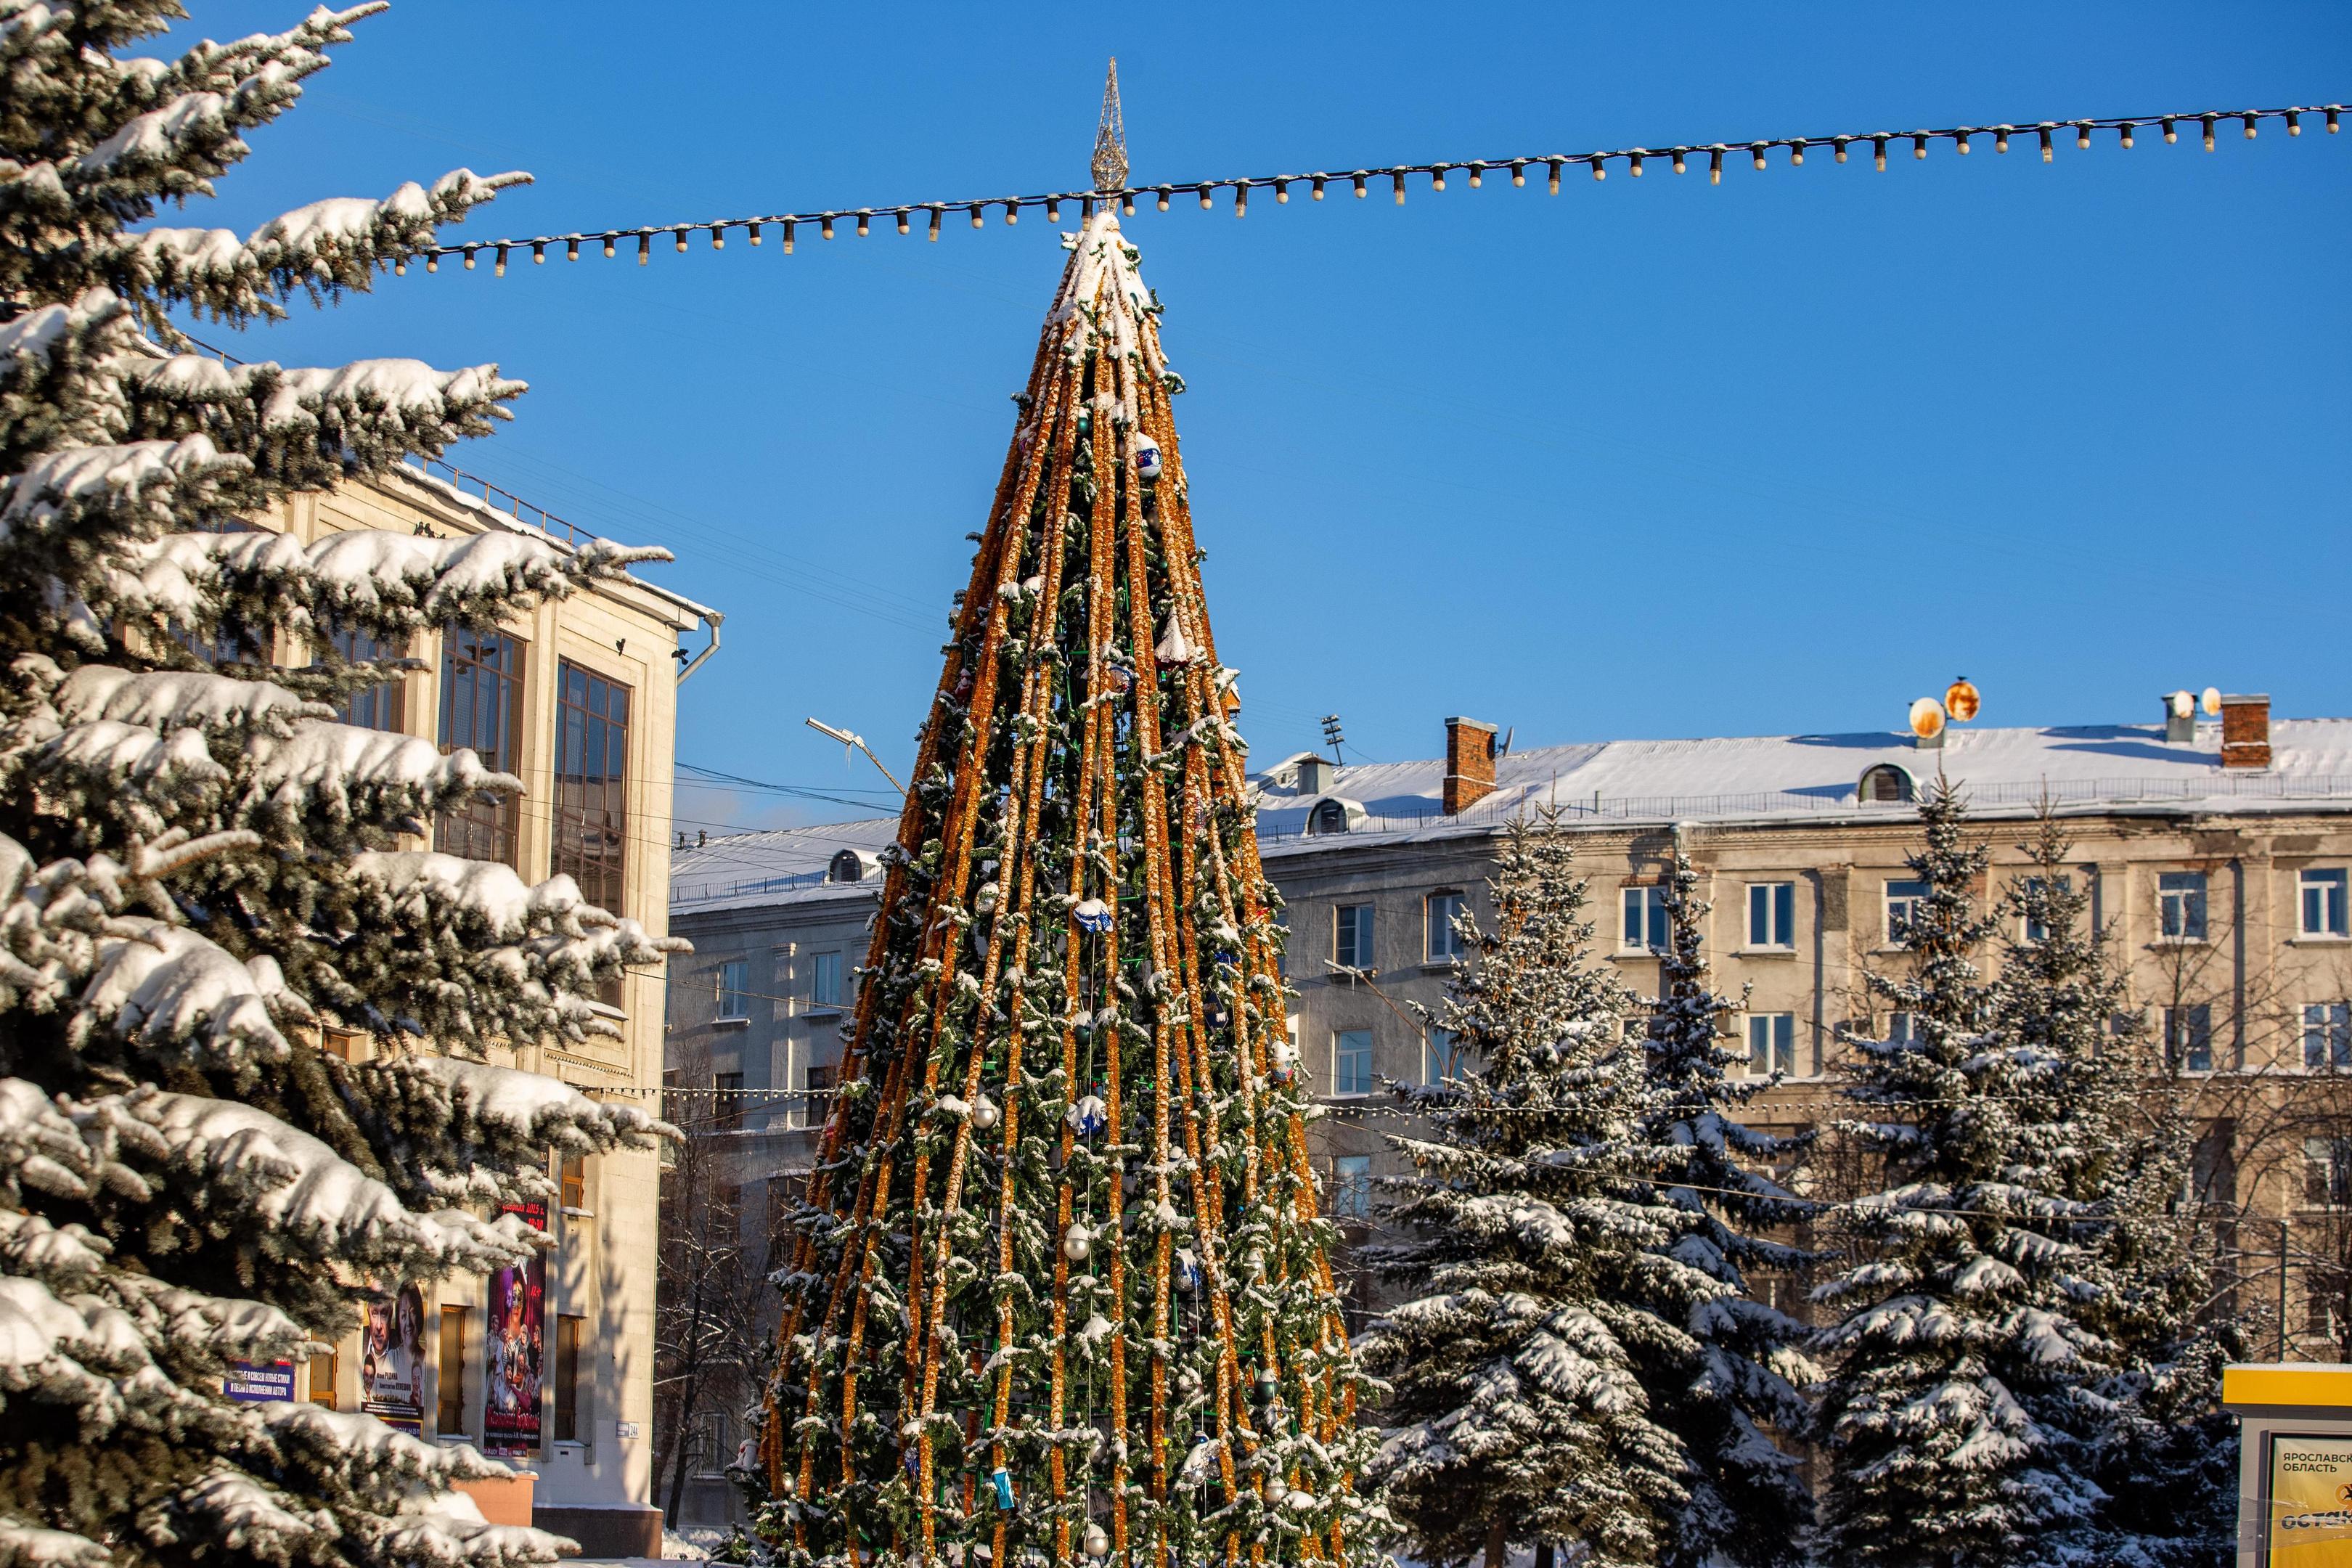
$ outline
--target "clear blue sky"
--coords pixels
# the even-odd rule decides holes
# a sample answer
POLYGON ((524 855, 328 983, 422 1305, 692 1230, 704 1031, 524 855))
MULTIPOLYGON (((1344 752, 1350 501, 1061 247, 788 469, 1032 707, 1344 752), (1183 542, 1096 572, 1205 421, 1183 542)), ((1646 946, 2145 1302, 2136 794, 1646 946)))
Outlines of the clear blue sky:
MULTIPOLYGON (((1244 672, 1246 734, 1267 761, 1310 742, 1315 715, 1342 712, 1354 756, 1434 755, 1446 713, 1515 725, 1522 746, 1603 738, 1895 728, 1909 700, 1966 672, 1986 691, 1985 723, 2148 721, 2172 687, 2269 690, 2284 715, 2349 714, 2352 132, 2220 142, 2032 151, 1790 167, 1564 183, 1374 199, 1139 214, 1129 225, 1191 392, 1178 404, 1220 651, 1244 672)), ((1081 184, 1106 55, 1119 57, 1135 179, 1148 181, 1556 150, 2352 99, 2352 6, 2326 3, 1578 6, 705 5, 689 28, 643 5, 403 2, 360 34, 194 219, 246 228, 285 206, 467 166, 536 173, 465 231, 491 236, 1081 184)), ((861 730, 902 773, 1003 450, 1062 251, 1035 214, 975 230, 728 250, 409 277, 231 347, 294 364, 382 354, 499 365, 534 385, 511 426, 456 454, 461 464, 614 537, 676 549, 658 579, 727 612, 725 651, 683 691, 680 759, 730 773, 837 791, 879 782, 800 723, 810 713, 861 730)), ((765 795, 685 797, 681 826, 771 825, 844 814, 765 795)), ((190 29, 223 37, 293 21, 299 4, 198 4, 190 29)))

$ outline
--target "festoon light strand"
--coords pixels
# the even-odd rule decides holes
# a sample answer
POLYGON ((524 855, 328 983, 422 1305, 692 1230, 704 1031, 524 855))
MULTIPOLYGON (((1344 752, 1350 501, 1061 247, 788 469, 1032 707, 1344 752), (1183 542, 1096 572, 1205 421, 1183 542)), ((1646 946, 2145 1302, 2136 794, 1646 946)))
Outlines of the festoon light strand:
POLYGON ((528 250, 534 263, 543 263, 551 246, 576 262, 583 246, 597 246, 607 258, 633 240, 639 265, 648 264, 657 238, 668 237, 677 252, 688 251, 689 236, 707 235, 711 249, 723 249, 732 231, 756 247, 773 230, 784 255, 793 253, 801 230, 814 226, 824 241, 835 238, 836 224, 850 223, 863 238, 879 218, 905 236, 920 217, 928 239, 937 242, 950 214, 967 217, 972 228, 984 227, 992 208, 1010 226, 1024 209, 1043 209, 1048 222, 1058 222, 1065 205, 1087 216, 1098 204, 1116 202, 1124 216, 1133 216, 1140 197, 1167 212, 1179 195, 1195 195, 1204 210, 1229 192, 1234 216, 1246 216, 1251 191, 1271 189, 1276 204, 1288 204, 1292 187, 1305 185, 1317 202, 1336 184, 1360 199, 1384 181, 1396 205, 1406 201, 1409 179, 1426 179, 1431 192, 1445 192, 1449 175, 1459 172, 1475 190, 1491 174, 1507 174, 1512 186, 1525 186, 1530 170, 1539 171, 1550 194, 1559 195, 1565 170, 1581 167, 1596 181, 1605 180, 1612 163, 1638 179, 1652 162, 1665 161, 1678 175, 1704 156, 1711 184, 1720 184, 1727 159, 1747 158, 1755 171, 1767 170, 1776 151, 1801 167, 1809 152, 1827 149, 1843 164, 1855 149, 1867 148, 1876 170, 1887 169, 1890 147, 1923 160, 1938 142, 1966 156, 1978 139, 1991 137, 1996 153, 2006 153, 2015 138, 2032 137, 2045 163, 2063 136, 2083 151, 2094 147, 2094 132, 2113 132, 2120 148, 2134 148, 2137 132, 2154 127, 2167 143, 2178 142, 2183 126, 2194 127, 2206 152, 2213 152, 2223 127, 2236 127, 2244 140, 2253 140, 2263 121, 2280 121, 2290 137, 2300 136, 2305 118, 2318 116, 2332 135, 2350 104, 2203 110, 1852 132, 1500 157, 1122 185, 1116 188, 929 201, 669 223, 558 234, 453 242, 426 252, 427 271, 437 270, 439 257, 457 256, 468 269, 488 251, 501 277, 514 251, 528 250))

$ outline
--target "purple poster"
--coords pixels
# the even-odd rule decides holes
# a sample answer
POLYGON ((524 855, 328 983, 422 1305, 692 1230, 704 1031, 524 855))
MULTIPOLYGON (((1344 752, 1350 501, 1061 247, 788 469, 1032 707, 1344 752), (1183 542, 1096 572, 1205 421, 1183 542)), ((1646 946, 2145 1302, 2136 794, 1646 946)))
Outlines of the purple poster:
MULTIPOLYGON (((491 1456, 511 1457, 535 1454, 541 1443, 545 1273, 544 1252, 535 1252, 524 1267, 502 1268, 490 1276, 487 1308, 485 1451, 491 1456)), ((535 1202, 506 1205, 501 1212, 519 1215, 534 1229, 545 1231, 549 1218, 545 1203, 535 1202)))
POLYGON ((420 1432, 425 1361, 423 1340, 424 1306, 419 1287, 411 1283, 370 1305, 362 1332, 361 1408, 396 1427, 413 1434, 420 1432))

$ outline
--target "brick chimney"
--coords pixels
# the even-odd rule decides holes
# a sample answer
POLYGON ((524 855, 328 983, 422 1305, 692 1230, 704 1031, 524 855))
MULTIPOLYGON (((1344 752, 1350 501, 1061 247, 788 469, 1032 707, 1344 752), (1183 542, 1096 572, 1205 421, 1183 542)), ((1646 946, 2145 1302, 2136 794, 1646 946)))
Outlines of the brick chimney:
POLYGON ((2271 765, 2269 697, 2265 695, 2226 695, 2221 698, 2221 765, 2226 769, 2263 769, 2271 765))
POLYGON ((1444 721, 1446 731, 1445 772, 1442 794, 1443 809, 1448 816, 1459 813, 1491 793, 1496 785, 1495 746, 1496 727, 1465 717, 1449 717, 1444 721))

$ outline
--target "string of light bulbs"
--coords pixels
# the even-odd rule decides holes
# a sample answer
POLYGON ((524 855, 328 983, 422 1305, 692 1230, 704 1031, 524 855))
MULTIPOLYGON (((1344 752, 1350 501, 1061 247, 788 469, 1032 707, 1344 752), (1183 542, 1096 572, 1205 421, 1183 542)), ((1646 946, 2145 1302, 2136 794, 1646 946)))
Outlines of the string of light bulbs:
POLYGON ((544 263, 550 247, 562 247, 567 260, 577 261, 586 245, 613 258, 624 242, 635 241, 638 265, 648 264, 656 237, 670 237, 677 252, 688 251, 689 236, 707 235, 712 249, 724 249, 730 231, 739 231, 755 247, 772 228, 785 255, 793 252, 798 230, 813 225, 829 241, 838 224, 852 224, 856 237, 866 237, 878 219, 904 237, 921 216, 929 241, 940 239, 950 214, 967 216, 972 228, 983 227, 992 208, 1010 226, 1024 209, 1042 209, 1052 223, 1066 204, 1089 216, 1097 204, 1115 202, 1129 216, 1142 197, 1167 212, 1179 195, 1194 195, 1205 210, 1228 192, 1235 216, 1245 216, 1251 192, 1271 189, 1276 204, 1288 204, 1292 186, 1306 185, 1317 202, 1335 184, 1363 199, 1376 184, 1386 183, 1396 205, 1405 202, 1410 179, 1425 179, 1432 192, 1445 192, 1449 175, 1458 172, 1475 190, 1491 174, 1505 174, 1515 188, 1526 185, 1529 170, 1542 170, 1549 195, 1559 195, 1565 170, 1581 167, 1596 181, 1605 180, 1612 164, 1638 179, 1652 163, 1664 163, 1678 175, 1704 157, 1711 184, 1720 184, 1727 162, 1744 157, 1760 173, 1777 152, 1800 167, 1810 152, 1826 149, 1843 164, 1853 149, 1868 146, 1875 170, 1888 168, 1889 149, 1907 143, 1916 160, 1942 142, 1966 156, 1977 139, 1991 138, 1996 153, 2007 153, 2014 138, 2033 138, 2043 163, 2053 162, 2058 139, 2070 133, 2077 149, 2092 149, 2094 132, 2114 132, 2124 150, 2134 147, 2137 132, 2156 127, 2166 143, 2177 142, 2183 125, 2198 127, 2205 151, 2215 151, 2221 126, 2234 124, 2252 141, 2263 121, 2282 121, 2289 137, 2300 136, 2305 117, 2318 115, 2333 135, 2349 104, 2326 104, 1972 124, 1905 131, 1885 130, 1407 163, 1283 174, 1126 184, 1112 188, 823 209, 457 242, 425 250, 426 270, 436 272, 441 257, 457 256, 469 270, 488 250, 500 277, 514 251, 527 250, 534 263, 544 263))

